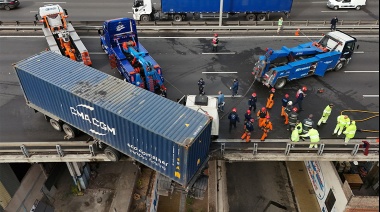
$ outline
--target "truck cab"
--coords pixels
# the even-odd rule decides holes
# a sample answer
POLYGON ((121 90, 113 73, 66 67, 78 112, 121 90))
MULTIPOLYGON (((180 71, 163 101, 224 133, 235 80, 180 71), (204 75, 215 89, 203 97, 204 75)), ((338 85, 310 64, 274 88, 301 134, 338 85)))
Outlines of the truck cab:
POLYGON ((360 10, 362 7, 366 5, 366 0, 328 0, 327 5, 330 8, 336 10, 343 8, 343 9, 350 8, 355 8, 356 10, 360 10))
POLYGON ((152 6, 152 1, 148 0, 134 0, 134 3, 132 7, 133 14, 133 18, 136 20, 140 20, 145 22, 148 21, 152 20, 152 16, 154 9, 153 4, 152 6))
POLYGON ((333 31, 335 32, 330 32, 316 42, 310 42, 291 48, 283 46, 281 50, 266 49, 266 54, 259 57, 259 61, 255 65, 252 73, 256 79, 268 87, 275 87, 277 90, 283 88, 288 81, 294 80, 314 75, 323 76, 327 71, 332 70, 338 71, 348 64, 354 51, 357 39, 341 31, 333 31))
POLYGON ((209 97, 204 95, 186 95, 181 98, 178 102, 181 104, 185 105, 187 107, 212 117, 212 124, 211 135, 213 139, 214 139, 218 138, 219 134, 219 123, 218 106, 218 102, 217 98, 213 97, 209 97))

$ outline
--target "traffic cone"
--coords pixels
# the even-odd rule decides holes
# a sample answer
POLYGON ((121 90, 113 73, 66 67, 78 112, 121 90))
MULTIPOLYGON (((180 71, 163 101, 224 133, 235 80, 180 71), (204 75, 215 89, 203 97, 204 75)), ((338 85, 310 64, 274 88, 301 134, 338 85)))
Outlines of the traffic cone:
POLYGON ((296 33, 295 31, 295 36, 299 36, 300 34, 300 29, 297 29, 296 33))

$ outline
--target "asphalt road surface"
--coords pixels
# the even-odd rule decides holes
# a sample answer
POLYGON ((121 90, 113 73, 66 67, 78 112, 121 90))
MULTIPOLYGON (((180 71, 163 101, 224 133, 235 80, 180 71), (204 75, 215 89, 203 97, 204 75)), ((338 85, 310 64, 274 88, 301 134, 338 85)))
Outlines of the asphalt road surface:
MULTIPOLYGON (((284 20, 329 20, 336 15, 337 15, 340 20, 379 20, 379 0, 367 0, 367 5, 362 10, 358 11, 354 9, 344 9, 336 11, 330 9, 326 6, 327 0, 294 0, 292 11, 290 17, 284 20)), ((132 0, 125 1, 121 0, 111 0, 107 1, 97 0, 86 1, 82 0, 66 0, 57 2, 59 4, 64 8, 68 10, 70 21, 101 21, 121 17, 132 17, 132 0)), ((51 2, 38 1, 34 0, 20 0, 21 3, 19 8, 14 10, 9 11, 1 10, 0 15, 0 21, 35 21, 34 16, 37 12, 39 7, 51 2)), ((285 17, 284 14, 274 13, 270 15, 270 20, 275 21, 281 16, 285 17)), ((153 0, 155 8, 160 8, 160 0, 153 0)), ((230 20, 244 20, 243 16, 237 19, 232 17, 230 20)), ((218 19, 210 19, 214 21, 218 19)))
MULTIPOLYGON (((239 94, 245 96, 238 98, 226 98, 225 110, 229 111, 234 107, 238 108, 238 113, 242 120, 247 107, 247 100, 253 91, 258 93, 258 109, 265 105, 269 89, 257 82, 252 85, 253 79, 251 73, 252 68, 259 55, 263 54, 266 47, 278 49, 283 45, 294 46, 307 41, 307 38, 263 37, 228 38, 221 35, 220 44, 220 55, 211 54, 210 38, 144 38, 140 40, 163 69, 168 89, 168 97, 174 101, 186 94, 197 94, 197 82, 200 77, 204 78, 206 83, 205 94, 216 95, 219 90, 230 96, 230 87, 234 78, 238 78, 240 83, 239 94), (235 73, 216 73, 218 72, 237 72, 235 73)), ((299 116, 301 120, 311 113, 315 116, 314 121, 318 121, 325 106, 331 102, 336 105, 327 124, 319 129, 322 138, 331 138, 331 134, 336 123, 336 118, 342 110, 351 109, 375 111, 379 111, 379 64, 378 60, 379 56, 378 37, 374 38, 358 37, 360 48, 353 56, 351 63, 339 72, 327 73, 325 77, 311 77, 288 83, 285 88, 276 92, 274 106, 270 112, 274 128, 267 138, 287 138, 289 134, 280 116, 280 102, 285 93, 288 93, 293 101, 297 90, 300 86, 306 85, 309 90, 304 101, 304 110, 299 116), (324 88, 325 92, 320 94, 316 93, 319 88, 324 88), (377 97, 368 97, 364 95, 377 95, 377 97)), ((63 133, 54 131, 44 119, 40 113, 34 113, 32 109, 27 108, 11 64, 28 57, 45 49, 48 45, 43 37, 0 37, 0 79, 0 141, 42 141, 63 140, 63 133)), ((95 68, 115 76, 120 77, 116 70, 111 70, 106 56, 102 51, 97 37, 81 37, 88 49, 95 68)), ((220 114, 220 138, 239 138, 243 131, 243 123, 238 124, 238 128, 228 134, 228 120, 226 114, 220 114)), ((376 118, 363 122, 357 122, 358 129, 379 130, 379 120, 376 118)), ((357 138, 379 136, 375 133, 357 133, 357 138)), ((367 118, 368 114, 350 114, 355 120, 367 118)), ((252 139, 259 139, 261 135, 257 128, 252 139)))

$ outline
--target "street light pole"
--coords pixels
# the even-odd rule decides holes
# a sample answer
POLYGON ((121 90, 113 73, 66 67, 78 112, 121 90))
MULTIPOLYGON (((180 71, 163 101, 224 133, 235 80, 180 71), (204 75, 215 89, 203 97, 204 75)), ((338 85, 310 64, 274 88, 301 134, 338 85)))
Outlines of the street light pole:
POLYGON ((222 22, 223 8, 223 0, 220 0, 220 7, 219 22, 219 26, 222 26, 222 22))

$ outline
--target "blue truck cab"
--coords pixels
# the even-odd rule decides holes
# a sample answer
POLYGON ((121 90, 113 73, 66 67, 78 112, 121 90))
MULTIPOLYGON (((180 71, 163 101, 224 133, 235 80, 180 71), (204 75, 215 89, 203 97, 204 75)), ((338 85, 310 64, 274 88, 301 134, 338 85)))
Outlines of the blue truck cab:
POLYGON ((259 60, 255 65, 252 73, 256 79, 268 87, 273 87, 277 89, 280 89, 284 87, 288 81, 299 79, 309 76, 315 75, 320 76, 324 76, 327 71, 332 70, 338 71, 348 64, 351 59, 357 40, 353 37, 340 31, 335 31, 327 34, 317 42, 310 42, 291 48, 284 46, 279 50, 275 50, 268 48, 265 55, 259 56, 259 60))
POLYGON ((164 85, 164 80, 161 68, 157 62, 150 56, 147 50, 143 47, 139 41, 137 31, 135 20, 127 18, 119 18, 117 19, 108 20, 103 23, 102 30, 99 30, 100 40, 101 46, 105 53, 108 55, 111 67, 116 68, 126 81, 137 86, 155 93, 160 94, 166 89, 164 85))

